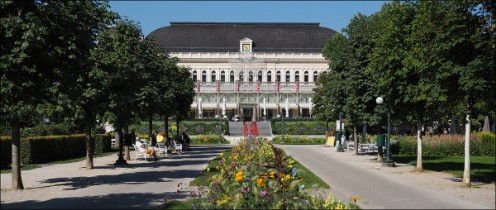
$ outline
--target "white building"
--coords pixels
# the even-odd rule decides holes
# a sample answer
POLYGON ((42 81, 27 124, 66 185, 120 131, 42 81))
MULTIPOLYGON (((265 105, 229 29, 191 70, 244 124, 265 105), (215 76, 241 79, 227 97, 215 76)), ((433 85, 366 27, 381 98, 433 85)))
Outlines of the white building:
POLYGON ((191 106, 191 114, 197 118, 212 118, 222 115, 223 106, 225 106, 225 114, 230 120, 234 115, 238 115, 245 120, 258 120, 280 116, 287 116, 291 118, 304 117, 311 117, 311 100, 315 83, 320 72, 328 70, 328 61, 322 56, 321 51, 325 44, 336 32, 327 28, 320 27, 318 23, 223 23, 171 22, 170 26, 160 28, 152 32, 149 36, 154 38, 158 44, 168 49, 171 56, 179 58, 179 64, 190 68, 193 79, 197 81, 195 100, 191 106))

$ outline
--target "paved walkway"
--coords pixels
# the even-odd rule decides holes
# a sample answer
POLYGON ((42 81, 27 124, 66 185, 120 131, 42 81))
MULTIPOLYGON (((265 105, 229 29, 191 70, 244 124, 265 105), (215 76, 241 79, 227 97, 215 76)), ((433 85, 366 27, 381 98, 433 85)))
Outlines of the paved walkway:
POLYGON ((375 161, 375 155, 364 155, 354 156, 352 152, 336 152, 329 147, 322 145, 284 145, 280 147, 331 186, 331 190, 337 198, 349 202, 352 195, 362 198, 358 203, 363 209, 495 209, 495 184, 488 184, 474 183, 478 187, 468 188, 461 187, 460 180, 454 179, 452 175, 445 173, 428 171, 421 173, 414 172, 414 167, 410 165, 398 164, 396 168, 382 167, 382 164, 375 161))
POLYGON ((113 164, 118 157, 113 155, 94 159, 95 170, 85 170, 85 161, 63 164, 47 165, 37 169, 22 172, 22 176, 25 190, 19 191, 11 191, 11 174, 1 174, 1 208, 9 209, 13 208, 28 209, 72 209, 76 208, 83 209, 157 209, 164 199, 183 199, 189 196, 191 188, 186 186, 205 169, 209 161, 231 145, 208 145, 204 146, 192 145, 191 151, 187 151, 181 155, 174 154, 156 161, 130 160, 128 165, 116 167, 113 164))
MULTIPOLYGON (((94 159, 95 170, 84 170, 84 161, 66 164, 47 165, 41 168, 22 172, 25 190, 21 191, 11 191, 11 174, 1 174, 1 208, 72 209, 76 208, 89 209, 120 209, 124 208, 143 209, 155 209, 166 199, 185 199, 193 189, 186 185, 200 173, 211 160, 231 145, 209 145, 201 146, 193 145, 192 150, 180 155, 172 155, 157 161, 129 161, 129 166, 113 167, 116 157, 115 155, 94 159)), ((411 167, 404 165, 394 168, 382 168, 381 164, 370 160, 373 156, 353 156, 352 152, 338 153, 322 145, 282 145, 281 147, 331 186, 331 191, 339 198, 346 201, 352 196, 358 196, 362 199, 358 203, 363 209, 374 208, 443 209, 462 208, 466 209, 485 208, 494 209, 494 184, 477 188, 461 188, 458 182, 454 182, 445 177, 440 177, 441 181, 446 180, 454 185, 447 187, 427 178, 430 173, 414 174, 411 167), (463 195, 475 195, 480 202, 465 199, 463 195)), ((232 144, 236 144, 241 137, 228 137, 232 144)))

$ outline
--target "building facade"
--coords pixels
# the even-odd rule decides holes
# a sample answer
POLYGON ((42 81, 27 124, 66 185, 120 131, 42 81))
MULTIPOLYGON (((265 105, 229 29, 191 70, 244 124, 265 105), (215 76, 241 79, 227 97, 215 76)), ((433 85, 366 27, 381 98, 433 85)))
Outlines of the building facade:
POLYGON ((217 118, 221 116, 231 119, 236 115, 241 120, 250 120, 254 121, 274 118, 282 116, 291 118, 312 117, 311 99, 314 94, 313 90, 319 74, 329 68, 328 61, 322 56, 321 51, 325 44, 336 32, 328 28, 320 27, 318 23, 221 23, 171 22, 170 26, 157 29, 148 36, 153 37, 160 46, 166 47, 171 56, 179 58, 179 65, 188 67, 196 84, 196 96, 191 108, 191 115, 197 118, 217 118))

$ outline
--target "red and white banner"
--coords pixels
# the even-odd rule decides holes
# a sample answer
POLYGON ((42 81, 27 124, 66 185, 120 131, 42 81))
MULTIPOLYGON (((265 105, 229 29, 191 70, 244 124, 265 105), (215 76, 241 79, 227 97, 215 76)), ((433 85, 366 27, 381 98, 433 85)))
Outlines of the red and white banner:
POLYGON ((196 92, 199 93, 200 91, 200 84, 199 80, 196 84, 196 92))
POLYGON ((299 93, 299 82, 297 82, 296 85, 296 92, 299 93))
POLYGON ((279 93, 280 89, 279 84, 279 82, 276 83, 276 88, 275 92, 278 93, 279 93))
POLYGON ((236 83, 236 92, 239 92, 240 87, 240 83, 238 80, 236 83))
POLYGON ((259 81, 256 86, 256 92, 259 93, 260 93, 260 88, 261 90, 260 83, 259 81))
POLYGON ((220 83, 218 80, 216 83, 216 92, 219 93, 220 91, 220 83))

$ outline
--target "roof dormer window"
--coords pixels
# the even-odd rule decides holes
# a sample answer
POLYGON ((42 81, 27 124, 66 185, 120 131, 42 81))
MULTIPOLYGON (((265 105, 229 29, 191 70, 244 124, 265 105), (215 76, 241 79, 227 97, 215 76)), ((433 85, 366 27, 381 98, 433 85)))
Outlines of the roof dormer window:
POLYGON ((252 40, 248 38, 243 38, 245 39, 240 40, 240 52, 246 53, 250 53, 253 52, 253 40, 252 40))

